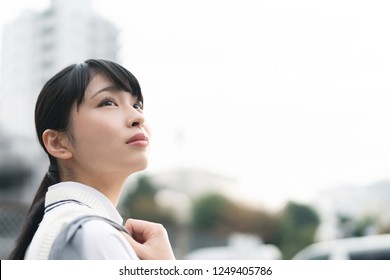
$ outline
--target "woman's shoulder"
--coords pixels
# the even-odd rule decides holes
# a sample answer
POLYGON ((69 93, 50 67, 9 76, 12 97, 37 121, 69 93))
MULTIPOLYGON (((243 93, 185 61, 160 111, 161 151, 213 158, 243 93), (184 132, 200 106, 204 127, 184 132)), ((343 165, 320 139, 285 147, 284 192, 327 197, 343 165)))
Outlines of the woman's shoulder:
MULTIPOLYGON (((66 242, 63 245, 63 252, 70 256, 77 256, 82 259, 138 259, 133 249, 123 235, 124 233, 121 226, 105 218, 96 216, 87 216, 79 218, 68 226, 61 234, 67 237, 66 241, 60 237, 58 242, 66 242)), ((63 256, 58 258, 66 259, 69 257, 63 256)))

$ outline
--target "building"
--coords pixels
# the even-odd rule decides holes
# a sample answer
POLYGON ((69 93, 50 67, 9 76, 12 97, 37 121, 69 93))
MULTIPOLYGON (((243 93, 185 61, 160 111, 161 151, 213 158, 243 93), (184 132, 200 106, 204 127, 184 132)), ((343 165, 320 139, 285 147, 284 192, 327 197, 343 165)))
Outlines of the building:
POLYGON ((215 192, 220 193, 226 193, 237 188, 237 183, 235 179, 208 171, 199 169, 181 168, 179 169, 159 172, 150 177, 154 183, 162 188, 186 193, 192 197, 195 198, 206 193, 211 193, 215 192))
POLYGON ((3 33, 0 99, 0 124, 2 128, 12 134, 27 136, 34 136, 33 111, 36 98, 44 83, 55 73, 70 63, 77 63, 88 58, 102 58, 117 61, 119 30, 112 24, 93 12, 91 0, 52 0, 50 5, 45 11, 25 11, 15 20, 6 26, 3 33))
POLYGON ((360 187, 354 186, 343 186, 321 193, 315 203, 315 207, 320 215, 321 219, 321 224, 317 233, 317 241, 327 240, 354 236, 359 229, 361 230, 357 233, 364 235, 379 234, 390 227, 390 207, 389 203, 390 199, 390 181, 380 181, 369 185, 360 187))

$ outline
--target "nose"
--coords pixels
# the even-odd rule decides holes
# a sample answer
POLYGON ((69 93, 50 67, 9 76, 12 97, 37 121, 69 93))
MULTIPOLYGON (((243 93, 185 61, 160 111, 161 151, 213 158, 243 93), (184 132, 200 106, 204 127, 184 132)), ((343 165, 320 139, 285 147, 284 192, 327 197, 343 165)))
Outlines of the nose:
POLYGON ((133 108, 131 108, 129 113, 128 114, 127 119, 127 123, 126 121, 128 127, 143 127, 145 122, 145 118, 144 115, 135 109, 133 108))

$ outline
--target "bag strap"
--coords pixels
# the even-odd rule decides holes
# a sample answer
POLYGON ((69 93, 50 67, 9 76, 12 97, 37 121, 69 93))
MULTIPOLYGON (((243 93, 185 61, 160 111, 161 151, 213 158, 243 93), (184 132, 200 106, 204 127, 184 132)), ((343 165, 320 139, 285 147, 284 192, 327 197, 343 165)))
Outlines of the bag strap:
POLYGON ((121 225, 107 218, 101 216, 95 215, 88 215, 82 216, 77 218, 68 224, 67 224, 65 228, 61 230, 61 231, 54 241, 48 258, 53 260, 58 259, 63 259, 63 254, 65 247, 76 232, 83 224, 89 221, 94 220, 101 220, 106 222, 118 230, 129 234, 129 232, 121 225))

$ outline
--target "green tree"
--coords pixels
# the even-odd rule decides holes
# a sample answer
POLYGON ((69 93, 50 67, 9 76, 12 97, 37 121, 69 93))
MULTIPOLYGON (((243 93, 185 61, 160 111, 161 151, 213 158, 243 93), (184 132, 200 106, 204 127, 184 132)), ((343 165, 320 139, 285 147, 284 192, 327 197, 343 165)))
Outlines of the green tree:
POLYGON ((366 215, 368 216, 358 217, 353 217, 345 215, 339 213, 337 216, 338 226, 338 227, 341 231, 342 235, 342 237, 346 238, 351 237, 359 237, 367 235, 368 233, 371 229, 376 227, 376 220, 374 216, 366 215))
POLYGON ((274 244, 276 244, 283 253, 284 258, 289 259, 294 256, 297 252, 313 242, 314 240, 314 236, 320 221, 318 216, 314 209, 306 205, 298 204, 293 202, 289 202, 282 211, 280 218, 279 230, 275 236, 274 244))
POLYGON ((125 196, 121 201, 118 208, 120 209, 121 215, 125 218, 134 218, 161 223, 167 226, 174 224, 175 222, 172 214, 163 209, 156 203, 155 196, 158 191, 157 186, 155 186, 148 176, 144 175, 139 177, 135 186, 134 191, 128 192, 125 196))
POLYGON ((266 242, 272 241, 272 237, 273 237, 277 228, 278 221, 276 216, 263 210, 254 209, 245 205, 232 201, 220 194, 214 193, 209 193, 196 200, 193 207, 193 225, 195 229, 207 230, 217 232, 223 233, 227 235, 234 232, 251 233, 259 236, 266 242))
POLYGON ((195 229, 223 230, 226 230, 228 226, 228 222, 227 215, 229 207, 231 207, 231 202, 226 198, 222 195, 217 193, 211 193, 200 197, 194 202, 192 214, 192 223, 195 229))

